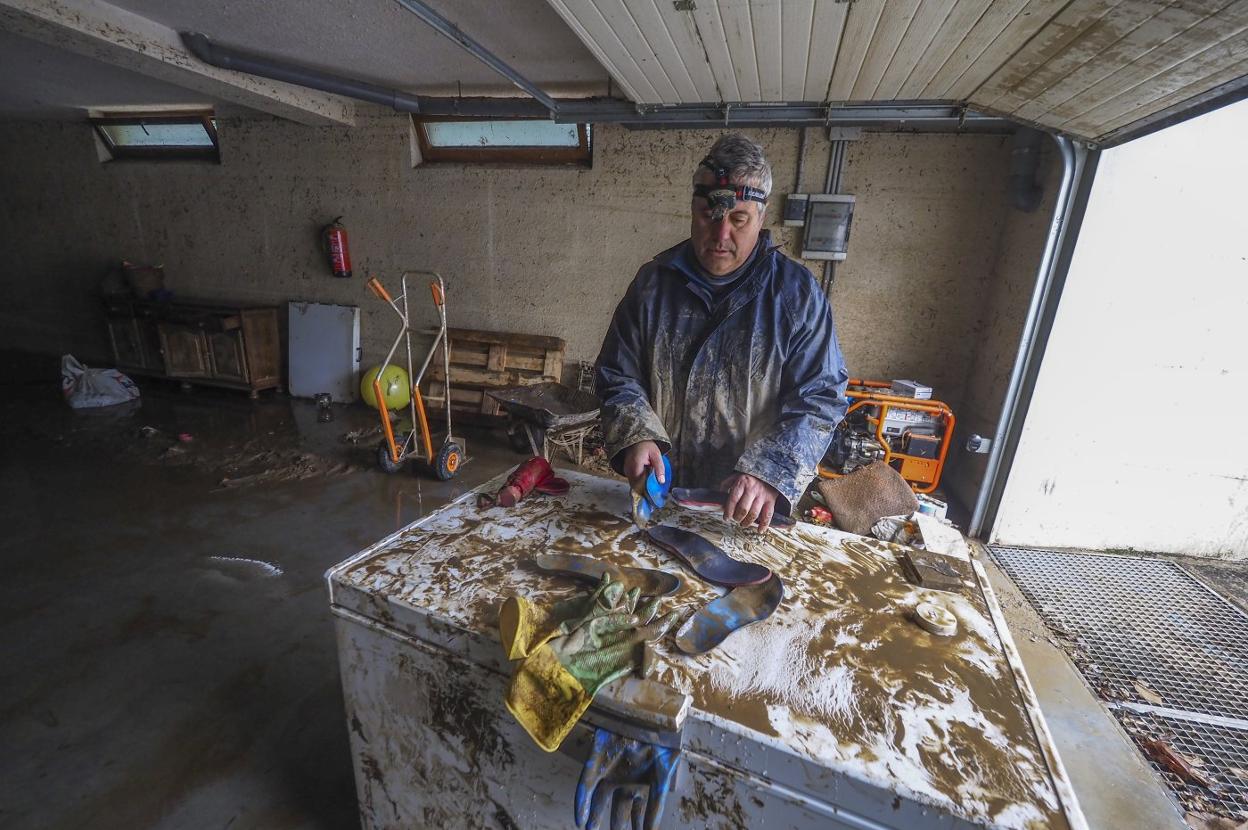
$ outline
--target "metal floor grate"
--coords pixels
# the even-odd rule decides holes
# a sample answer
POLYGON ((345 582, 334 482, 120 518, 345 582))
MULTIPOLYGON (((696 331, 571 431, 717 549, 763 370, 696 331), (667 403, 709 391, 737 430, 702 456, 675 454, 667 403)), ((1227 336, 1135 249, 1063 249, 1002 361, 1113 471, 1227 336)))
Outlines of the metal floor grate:
POLYGON ((1202 760, 1219 785, 1213 792, 1188 784, 1153 764, 1187 805, 1204 800, 1232 815, 1248 812, 1248 783, 1233 770, 1248 771, 1248 616, 1199 582, 1180 566, 1165 560, 1076 552, 992 546, 990 552, 1053 631, 1067 640, 1068 651, 1086 678, 1108 701, 1129 701, 1144 713, 1119 708, 1113 711, 1136 738, 1163 737, 1178 751, 1202 760), (1145 698, 1136 687, 1137 680, 1163 698, 1160 707, 1145 698), (1184 712, 1197 713, 1196 718, 1182 718, 1184 712))
POLYGON ((1116 708, 1116 713, 1129 733, 1140 739, 1161 738, 1182 754, 1203 760, 1201 771, 1210 774, 1216 783, 1216 789, 1209 790, 1186 781, 1173 772, 1151 764, 1188 809, 1204 812, 1216 812, 1248 818, 1248 780, 1231 770, 1248 771, 1244 766, 1248 759, 1248 729, 1198 722, 1152 713, 1140 713, 1116 708))

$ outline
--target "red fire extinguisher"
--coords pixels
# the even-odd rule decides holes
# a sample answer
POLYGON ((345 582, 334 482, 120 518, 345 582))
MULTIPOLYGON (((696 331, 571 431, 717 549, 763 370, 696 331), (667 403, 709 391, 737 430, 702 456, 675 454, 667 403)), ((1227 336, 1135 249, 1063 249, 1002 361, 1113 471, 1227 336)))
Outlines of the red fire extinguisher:
POLYGON ((322 229, 323 245, 328 255, 333 276, 341 278, 348 278, 352 276, 352 268, 350 258, 347 229, 340 223, 340 215, 322 229))

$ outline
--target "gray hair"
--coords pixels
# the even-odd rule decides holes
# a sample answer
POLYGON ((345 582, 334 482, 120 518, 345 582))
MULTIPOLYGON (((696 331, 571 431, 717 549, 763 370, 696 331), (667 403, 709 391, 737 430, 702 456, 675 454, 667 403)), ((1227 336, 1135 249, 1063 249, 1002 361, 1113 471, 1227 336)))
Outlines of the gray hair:
MULTIPOLYGON (((705 157, 712 166, 726 168, 731 179, 762 189, 769 197, 772 187, 772 172, 761 145, 741 133, 731 133, 721 137, 716 141, 705 157)), ((694 174, 695 183, 699 172, 703 169, 700 164, 694 174)))

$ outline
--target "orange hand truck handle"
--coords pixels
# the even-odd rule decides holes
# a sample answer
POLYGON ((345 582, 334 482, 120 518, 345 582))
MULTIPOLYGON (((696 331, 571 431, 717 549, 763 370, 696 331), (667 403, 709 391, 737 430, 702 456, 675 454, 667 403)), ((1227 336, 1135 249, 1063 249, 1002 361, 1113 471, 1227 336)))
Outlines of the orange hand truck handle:
MULTIPOLYGON (((425 450, 426 461, 433 465, 434 457, 431 436, 422 394, 418 385, 412 385, 412 394, 419 422, 419 427, 425 450)), ((450 396, 449 386, 444 389, 444 394, 450 396)))
POLYGON ((397 464, 400 460, 400 451, 395 439, 394 433, 386 407, 379 377, 375 377, 372 386, 383 429, 385 439, 392 461, 397 464))
POLYGON ((430 287, 435 305, 439 307, 443 306, 445 300, 443 290, 437 281, 430 281, 430 287))
POLYGON ((381 283, 376 277, 371 277, 366 284, 374 294, 387 303, 392 303, 393 301, 391 297, 381 283))

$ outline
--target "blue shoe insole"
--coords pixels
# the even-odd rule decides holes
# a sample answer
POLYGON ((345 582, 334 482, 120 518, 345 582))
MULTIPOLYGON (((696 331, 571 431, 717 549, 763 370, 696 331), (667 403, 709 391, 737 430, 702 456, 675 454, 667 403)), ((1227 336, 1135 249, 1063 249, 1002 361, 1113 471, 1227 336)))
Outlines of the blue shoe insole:
POLYGON ((781 579, 773 574, 768 580, 760 584, 737 587, 698 610, 676 632, 674 642, 679 650, 690 655, 702 654, 718 646, 733 632, 748 625, 764 620, 771 615, 783 600, 783 585, 781 579))
POLYGON ((727 587, 756 584, 766 581, 771 575, 771 570, 762 565, 735 560, 700 535, 682 529, 664 525, 660 525, 646 530, 647 537, 657 545, 673 554, 705 581, 727 587))

